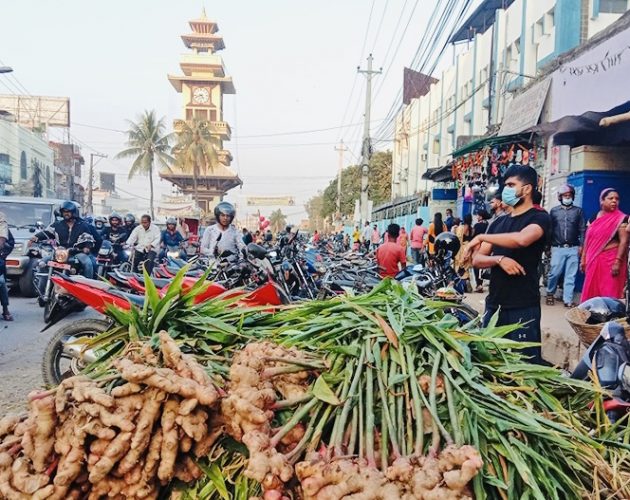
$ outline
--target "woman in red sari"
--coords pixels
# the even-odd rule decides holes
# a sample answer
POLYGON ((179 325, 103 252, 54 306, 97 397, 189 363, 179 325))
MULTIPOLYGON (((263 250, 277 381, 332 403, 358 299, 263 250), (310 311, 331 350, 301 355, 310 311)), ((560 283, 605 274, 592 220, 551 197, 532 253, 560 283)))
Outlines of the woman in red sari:
POLYGON ((600 203, 601 209, 586 231, 584 248, 581 257, 581 268, 585 275, 585 279, 581 301, 587 300, 593 297, 604 296, 615 298, 622 298, 626 277, 628 238, 627 228, 628 216, 619 210, 619 193, 612 188, 606 188, 600 195, 600 203))

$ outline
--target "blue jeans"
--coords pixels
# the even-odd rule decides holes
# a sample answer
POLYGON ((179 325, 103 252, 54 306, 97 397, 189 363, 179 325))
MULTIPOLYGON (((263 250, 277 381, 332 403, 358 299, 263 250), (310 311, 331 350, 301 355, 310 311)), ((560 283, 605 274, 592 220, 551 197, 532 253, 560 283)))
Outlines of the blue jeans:
MULTIPOLYGON (((534 342, 541 343, 541 310, 540 303, 534 306, 512 309, 500 309, 498 320, 496 326, 501 326, 510 325, 518 323, 527 323, 527 324, 505 336, 513 341, 534 342)), ((525 356, 530 357, 530 362, 543 365, 548 365, 542 358, 541 346, 536 346, 518 350, 525 356)), ((493 316, 499 308, 487 303, 483 318, 483 326, 486 327, 493 316)))
POLYGON ((550 272, 548 277, 547 294, 552 295, 555 293, 560 276, 564 274, 563 293, 563 303, 568 304, 573 302, 576 275, 578 270, 579 264, 578 247, 552 247, 551 254, 550 272))
POLYGON ((92 279, 94 275, 94 262, 91 255, 81 252, 75 255, 75 256, 83 268, 83 276, 89 279, 92 279))

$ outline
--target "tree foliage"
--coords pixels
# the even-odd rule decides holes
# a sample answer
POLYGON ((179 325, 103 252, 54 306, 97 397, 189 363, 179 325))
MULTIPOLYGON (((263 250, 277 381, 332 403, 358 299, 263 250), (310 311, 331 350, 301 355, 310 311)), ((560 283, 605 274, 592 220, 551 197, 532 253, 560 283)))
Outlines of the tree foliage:
POLYGON ((128 121, 129 125, 127 143, 128 148, 118 153, 115 158, 135 158, 129 170, 129 180, 139 174, 149 176, 150 194, 150 206, 151 216, 154 217, 154 194, 153 175, 156 162, 162 168, 169 170, 175 160, 170 154, 170 141, 172 136, 165 133, 165 121, 164 117, 157 119, 154 110, 144 112, 136 122, 128 121))
POLYGON ((282 213, 281 209, 277 209, 271 213, 269 219, 272 232, 277 233, 286 227, 287 221, 286 216, 282 213))
MULTIPOLYGON (((375 206, 390 200, 391 196, 391 181, 392 155, 391 151, 373 153, 369 167, 369 175, 368 196, 375 206)), ((354 213, 355 201, 360 198, 361 180, 361 165, 351 165, 343 170, 341 178, 341 211, 343 216, 352 217, 354 213)), ((325 218, 335 214, 336 210, 337 188, 337 177, 336 175, 323 192, 312 198, 307 204, 307 210, 311 219, 315 215, 325 218), (317 199, 321 195, 321 202, 317 199)))

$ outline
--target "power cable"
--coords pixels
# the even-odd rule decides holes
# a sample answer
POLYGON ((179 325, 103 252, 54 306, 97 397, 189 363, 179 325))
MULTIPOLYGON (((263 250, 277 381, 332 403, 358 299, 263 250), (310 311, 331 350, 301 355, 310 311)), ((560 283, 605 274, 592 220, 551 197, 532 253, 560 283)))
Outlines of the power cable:
POLYGON ((389 2, 389 0, 385 0, 385 3, 377 29, 376 33, 371 52, 373 53, 376 47, 381 30, 382 26, 386 13, 389 2))

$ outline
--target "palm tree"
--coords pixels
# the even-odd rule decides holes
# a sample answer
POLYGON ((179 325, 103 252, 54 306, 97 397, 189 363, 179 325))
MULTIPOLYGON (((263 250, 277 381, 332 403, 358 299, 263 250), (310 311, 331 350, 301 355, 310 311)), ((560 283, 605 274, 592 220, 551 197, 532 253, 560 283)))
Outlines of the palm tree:
POLYGON ((272 212, 269 219, 271 227, 273 232, 276 233, 280 232, 286 225, 287 220, 285 215, 282 213, 281 208, 272 212))
POLYGON ((179 120, 175 122, 175 127, 177 138, 177 143, 173 148, 173 153, 175 157, 177 166, 184 172, 192 174, 193 181, 194 197, 196 203, 198 204, 198 181, 200 177, 208 171, 213 171, 218 164, 217 145, 218 147, 217 139, 212 136, 208 126, 208 122, 203 120, 197 120, 189 121, 179 120))
POLYGON ((116 159, 127 158, 135 158, 129 172, 128 178, 131 179, 137 175, 145 175, 149 176, 150 192, 150 210, 152 218, 154 217, 154 194, 153 175, 156 162, 162 168, 169 170, 175 159, 169 154, 171 149, 170 142, 173 135, 165 133, 165 118, 156 119, 155 111, 146 111, 139 118, 137 122, 128 121, 129 125, 127 144, 128 148, 116 154, 116 159))

